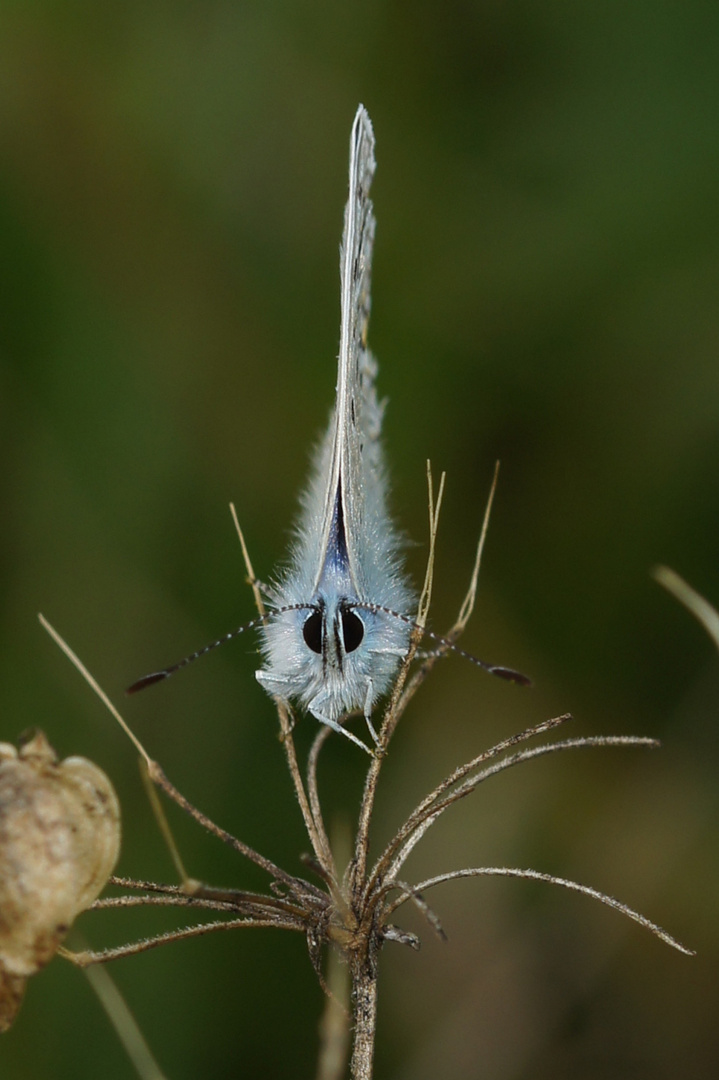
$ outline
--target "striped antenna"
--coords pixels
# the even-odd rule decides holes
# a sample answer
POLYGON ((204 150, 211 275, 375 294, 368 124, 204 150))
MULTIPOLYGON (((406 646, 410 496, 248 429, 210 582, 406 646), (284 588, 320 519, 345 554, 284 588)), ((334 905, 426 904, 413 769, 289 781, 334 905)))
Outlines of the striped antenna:
MULTIPOLYGON (((386 607, 369 602, 359 602, 348 605, 352 609, 358 609, 367 610, 375 613, 380 612, 398 619, 416 629, 421 629, 422 634, 429 637, 445 649, 449 650, 461 656, 490 674, 516 684, 526 686, 532 685, 531 679, 525 675, 513 669, 504 666, 487 663, 462 649, 449 639, 436 634, 425 627, 420 627, 416 620, 410 617, 386 607)), ((442 655, 439 650, 436 655, 442 655)))
POLYGON ((266 622, 274 616, 290 611, 299 610, 316 610, 316 605, 310 604, 293 604, 278 608, 264 614, 235 629, 201 649, 194 652, 180 661, 165 669, 148 674, 135 682, 125 691, 127 695, 136 693, 154 684, 164 680, 201 657, 223 644, 245 632, 256 628, 266 622))

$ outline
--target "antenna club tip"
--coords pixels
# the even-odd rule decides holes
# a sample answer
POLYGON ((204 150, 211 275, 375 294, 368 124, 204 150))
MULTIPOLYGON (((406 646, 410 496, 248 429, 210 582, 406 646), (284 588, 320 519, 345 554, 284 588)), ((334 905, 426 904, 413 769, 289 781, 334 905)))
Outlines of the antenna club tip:
POLYGON ((145 676, 135 682, 125 690, 126 697, 132 695, 146 688, 147 687, 163 680, 167 677, 168 672, 164 671, 160 671, 145 676))
POLYGON ((523 686, 533 686, 532 680, 527 676, 512 669, 499 666, 494 666, 490 669, 492 674, 507 681, 523 686))

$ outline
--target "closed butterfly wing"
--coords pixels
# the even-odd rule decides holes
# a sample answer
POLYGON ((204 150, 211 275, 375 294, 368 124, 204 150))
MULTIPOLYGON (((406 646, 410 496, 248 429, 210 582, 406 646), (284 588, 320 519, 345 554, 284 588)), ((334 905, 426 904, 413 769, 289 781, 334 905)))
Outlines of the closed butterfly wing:
POLYGON ((341 331, 336 404, 327 433, 317 455, 314 473, 305 496, 290 566, 272 591, 278 608, 294 607, 292 611, 278 611, 263 630, 266 665, 256 676, 269 693, 298 702, 323 722, 337 728, 337 719, 359 708, 369 717, 376 698, 386 690, 408 645, 409 625, 383 612, 370 610, 372 605, 406 613, 412 596, 401 570, 398 555, 399 541, 386 510, 386 484, 380 442, 383 406, 378 402, 374 382, 377 366, 367 347, 372 255, 375 225, 369 191, 375 167, 373 130, 367 112, 361 105, 356 115, 351 134, 349 190, 341 252, 341 331))

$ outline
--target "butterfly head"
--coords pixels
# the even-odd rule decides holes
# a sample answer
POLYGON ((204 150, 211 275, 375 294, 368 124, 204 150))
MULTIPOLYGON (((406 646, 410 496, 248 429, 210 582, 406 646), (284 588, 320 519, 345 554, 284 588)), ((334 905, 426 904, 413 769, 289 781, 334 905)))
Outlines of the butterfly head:
POLYGON ((357 709, 366 710, 388 687, 408 646, 410 629, 405 623, 363 604, 358 598, 333 591, 319 591, 305 608, 275 612, 261 629, 266 665, 256 673, 259 682, 270 693, 285 699, 297 701, 301 707, 319 717, 335 720, 357 709))

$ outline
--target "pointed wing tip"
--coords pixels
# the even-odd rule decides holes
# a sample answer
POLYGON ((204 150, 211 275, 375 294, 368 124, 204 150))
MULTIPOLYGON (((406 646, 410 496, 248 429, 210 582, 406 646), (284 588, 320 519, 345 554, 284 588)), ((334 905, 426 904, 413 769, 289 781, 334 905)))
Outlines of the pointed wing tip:
POLYGON ((356 111, 352 129, 353 141, 357 139, 361 130, 374 142, 374 135, 373 126, 368 111, 364 105, 360 102, 356 111))

